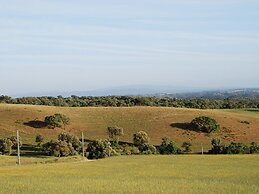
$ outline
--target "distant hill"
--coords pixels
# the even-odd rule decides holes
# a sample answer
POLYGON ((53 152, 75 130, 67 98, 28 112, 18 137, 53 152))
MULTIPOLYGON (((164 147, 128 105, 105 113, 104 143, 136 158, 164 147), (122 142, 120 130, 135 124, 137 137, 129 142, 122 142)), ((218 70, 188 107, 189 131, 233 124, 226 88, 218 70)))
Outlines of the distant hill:
POLYGON ((81 108, 40 106, 0 104, 0 138, 11 136, 16 134, 16 130, 19 128, 23 144, 30 143, 34 143, 36 134, 43 134, 45 141, 56 138, 57 134, 64 131, 70 132, 79 136, 83 130, 87 139, 107 139, 106 128, 110 126, 121 126, 124 130, 124 134, 121 138, 122 141, 132 142, 133 134, 138 131, 143 130, 147 132, 153 144, 158 145, 161 143, 161 139, 166 136, 177 142, 179 146, 185 141, 192 142, 194 151, 199 151, 202 143, 207 151, 211 146, 211 139, 215 137, 221 138, 223 142, 228 143, 232 141, 247 143, 253 142, 259 142, 259 114, 258 110, 251 109, 247 110, 205 110, 178 108, 156 107, 95 107, 81 108), (220 130, 209 135, 192 130, 187 124, 194 118, 201 115, 210 116, 217 120, 221 126, 220 130), (51 115, 57 113, 66 114, 71 120, 71 124, 66 127, 66 129, 61 128, 51 129, 44 127, 29 125, 29 121, 43 121, 46 116, 51 115), (249 124, 242 122, 246 120, 249 124))
POLYGON ((169 93, 161 93, 155 94, 155 96, 160 97, 164 97, 183 98, 200 98, 217 99, 236 98, 259 98, 259 88, 246 88, 244 89, 233 89, 225 90, 207 91, 196 92, 180 93, 171 94, 169 93))
POLYGON ((84 91, 66 91, 68 92, 63 91, 57 92, 59 91, 45 92, 38 92, 19 94, 15 94, 11 95, 12 97, 35 96, 59 96, 68 97, 73 95, 78 96, 152 96, 161 97, 184 98, 201 98, 218 99, 222 99, 234 97, 239 98, 259 98, 259 88, 254 88, 232 89, 221 89, 215 90, 203 89, 187 87, 162 86, 161 86, 127 86, 123 87, 111 88, 94 90, 84 91))

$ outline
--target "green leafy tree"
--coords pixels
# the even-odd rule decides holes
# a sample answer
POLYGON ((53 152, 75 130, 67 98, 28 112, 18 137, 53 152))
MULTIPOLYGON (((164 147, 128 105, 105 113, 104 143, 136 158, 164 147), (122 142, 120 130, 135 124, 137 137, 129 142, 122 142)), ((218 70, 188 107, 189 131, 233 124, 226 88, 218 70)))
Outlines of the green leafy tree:
POLYGON ((119 139, 119 137, 123 135, 124 133, 122 128, 116 126, 114 127, 108 127, 107 129, 107 133, 110 139, 114 142, 118 143, 119 139))
POLYGON ((91 159, 99 159, 104 158, 109 156, 109 152, 110 154, 110 156, 117 155, 118 155, 116 151, 112 149, 111 145, 110 147, 110 142, 107 140, 95 140, 89 143, 86 151, 88 152, 88 158, 91 159))
MULTIPOLYGON (((18 145, 17 137, 16 136, 12 136, 7 138, 12 142, 13 146, 12 147, 13 149, 17 149, 18 145)), ((19 136, 19 146, 22 147, 22 143, 21 136, 19 136)))
POLYGON ((57 157, 64 157, 77 154, 73 147, 71 143, 67 143, 66 141, 54 140, 52 140, 43 145, 43 150, 49 155, 57 157))
POLYGON ((249 148, 251 154, 258 153, 259 153, 259 145, 256 144, 258 143, 252 142, 249 148))
POLYGON ((11 155, 12 151, 13 143, 10 139, 6 138, 7 139, 0 139, 0 154, 7 155, 11 155))
POLYGON ((143 131, 140 131, 136 133, 133 135, 133 141, 134 145, 139 146, 143 145, 144 144, 148 144, 150 140, 150 138, 149 138, 147 133, 143 131))
POLYGON ((45 117, 44 123, 45 122, 47 124, 48 128, 54 129, 55 128, 60 128, 61 126, 61 122, 60 124, 61 120, 57 117, 56 117, 53 115, 45 117))
POLYGON ((42 135, 38 134, 37 136, 36 134, 35 142, 39 145, 37 146, 41 146, 42 142, 43 142, 44 138, 42 135))
POLYGON ((70 118, 62 114, 57 113, 57 114, 52 115, 45 117, 45 118, 44 122, 46 123, 48 127, 53 129, 56 128, 61 128, 63 124, 65 130, 65 126, 70 124, 70 118))
POLYGON ((63 124, 64 128, 64 130, 66 126, 70 124, 70 118, 65 115, 57 113, 58 114, 53 115, 63 124))
POLYGON ((191 125, 197 130, 207 133, 211 133, 213 131, 219 130, 220 126, 215 119, 209 117, 203 116, 200 117, 198 117, 192 120, 191 125))
POLYGON ((82 144, 79 138, 76 136, 75 135, 63 132, 58 135, 58 140, 63 141, 64 141, 71 144, 76 151, 79 152, 81 149, 82 144))
POLYGON ((192 151, 191 148, 192 144, 189 142, 183 142, 182 147, 183 149, 184 147, 184 152, 186 152, 187 153, 192 151))
POLYGON ((138 132, 133 135, 133 142, 136 147, 138 147, 139 150, 141 154, 156 154, 157 151, 155 147, 149 143, 150 139, 147 133, 143 131, 140 131, 138 132))
POLYGON ((226 148, 224 147, 226 146, 221 145, 221 140, 219 138, 216 138, 212 139, 211 143, 212 147, 210 151, 209 149, 209 153, 212 154, 222 154, 224 153, 226 148))
POLYGON ((163 139, 162 137, 162 142, 160 146, 159 145, 159 150, 160 154, 168 155, 171 154, 177 154, 181 153, 181 150, 180 149, 175 142, 170 140, 166 137, 164 137, 163 139))

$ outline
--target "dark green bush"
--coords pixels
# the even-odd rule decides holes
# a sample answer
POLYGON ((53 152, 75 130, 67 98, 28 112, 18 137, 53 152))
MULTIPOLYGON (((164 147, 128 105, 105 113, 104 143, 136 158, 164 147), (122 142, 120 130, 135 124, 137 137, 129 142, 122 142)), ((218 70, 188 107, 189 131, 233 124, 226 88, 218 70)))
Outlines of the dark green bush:
POLYGON ((248 146, 242 143, 232 142, 227 146, 222 145, 220 139, 213 139, 212 142, 212 147, 209 151, 210 154, 248 154, 259 153, 259 146, 254 142, 252 142, 250 146, 248 146))
POLYGON ((159 145, 159 150, 160 154, 165 154, 163 155, 168 154, 168 155, 171 154, 180 154, 181 152, 180 148, 179 148, 175 142, 170 140, 166 137, 164 137, 163 139, 162 137, 162 142, 160 146, 159 145))
POLYGON ((207 133, 211 133, 213 131, 219 130, 220 126, 215 119, 209 117, 203 116, 200 117, 198 117, 192 120, 191 125, 197 130, 207 133))
POLYGON ((0 154, 5 155, 11 155, 12 153, 13 142, 9 139, 7 138, 5 139, 0 139, 0 154))
POLYGON ((113 149, 112 148, 109 141, 107 140, 94 140, 94 141, 89 143, 86 151, 88 152, 88 156, 86 156, 90 159, 99 159, 104 158, 109 156, 109 152, 110 152, 110 156, 118 155, 118 153, 113 149))
MULTIPOLYGON (((18 144, 17 139, 17 137, 15 136, 10 136, 12 137, 8 137, 8 138, 12 143, 13 144, 12 149, 17 149, 18 144)), ((22 141, 20 136, 19 139, 19 146, 22 147, 22 141)))
POLYGON ((77 153, 74 149, 71 143, 67 143, 66 141, 54 140, 52 140, 43 145, 43 150, 49 155, 57 157, 63 157, 67 156, 74 155, 77 153))
POLYGON ((56 128, 61 128, 63 124, 64 127, 64 129, 66 125, 69 125, 70 121, 70 119, 66 116, 62 114, 57 113, 57 114, 52 115, 48 116, 45 117, 44 121, 48 127, 49 128, 53 129, 56 128))
POLYGON ((187 153, 192 151, 191 148, 192 144, 189 142, 184 142, 183 141, 182 148, 184 148, 183 152, 187 153))
POLYGON ((75 151, 79 152, 81 150, 82 144, 78 137, 72 134, 67 133, 63 132, 58 135, 58 140, 63 141, 64 141, 71 144, 73 147, 75 151))
POLYGON ((209 150, 209 153, 212 154, 220 154, 224 153, 225 148, 222 144, 221 146, 221 140, 217 138, 213 138, 211 142, 212 146, 211 150, 209 150))
POLYGON ((257 153, 259 153, 259 145, 256 144, 258 143, 252 142, 249 148, 249 152, 252 154, 257 153))
POLYGON ((44 138, 42 135, 38 134, 37 136, 36 134, 35 141, 38 145, 39 146, 41 146, 42 142, 43 142, 44 138))
POLYGON ((81 146, 82 144, 77 136, 71 134, 65 133, 60 133, 58 136, 58 140, 51 140, 51 141, 46 143, 42 146, 44 151, 49 155, 55 156, 57 157, 61 157, 65 156, 74 155, 78 154, 81 149, 81 146))
POLYGON ((146 155, 151 154, 156 154, 157 152, 156 148, 152 145, 148 144, 144 143, 146 144, 143 144, 139 145, 138 150, 139 148, 140 153, 144 154, 148 154, 146 155))
POLYGON ((224 152, 227 154, 248 154, 250 152, 249 147, 243 144, 244 143, 239 143, 231 142, 230 145, 225 148, 224 152))

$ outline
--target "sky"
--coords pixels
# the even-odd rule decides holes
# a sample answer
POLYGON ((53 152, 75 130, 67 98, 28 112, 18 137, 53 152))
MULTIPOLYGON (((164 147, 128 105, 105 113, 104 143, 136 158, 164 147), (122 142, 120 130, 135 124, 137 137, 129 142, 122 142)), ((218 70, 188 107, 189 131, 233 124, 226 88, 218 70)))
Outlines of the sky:
POLYGON ((47 91, 82 91, 125 86, 149 86, 156 87, 163 86, 213 89, 226 88, 259 87, 259 0, 123 0, 21 0, 0 0, 0 94, 14 94, 47 91))

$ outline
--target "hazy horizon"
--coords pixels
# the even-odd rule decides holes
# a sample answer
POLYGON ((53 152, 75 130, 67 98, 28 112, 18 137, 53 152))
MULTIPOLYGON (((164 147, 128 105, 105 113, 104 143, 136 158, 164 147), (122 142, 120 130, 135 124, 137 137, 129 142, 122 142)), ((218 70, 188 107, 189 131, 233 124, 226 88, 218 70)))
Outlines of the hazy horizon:
POLYGON ((259 87, 259 11, 259 2, 254 0, 231 0, 217 1, 195 0, 175 1, 169 0, 153 1, 141 0, 124 1, 114 0, 109 1, 99 0, 95 1, 81 0, 76 1, 40 0, 11 0, 0 3, 0 41, 1 45, 0 52, 0 93, 9 95, 60 91, 86 91, 133 86, 139 87, 148 86, 182 88, 208 90, 238 88, 254 88, 259 87))

